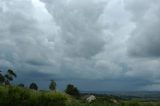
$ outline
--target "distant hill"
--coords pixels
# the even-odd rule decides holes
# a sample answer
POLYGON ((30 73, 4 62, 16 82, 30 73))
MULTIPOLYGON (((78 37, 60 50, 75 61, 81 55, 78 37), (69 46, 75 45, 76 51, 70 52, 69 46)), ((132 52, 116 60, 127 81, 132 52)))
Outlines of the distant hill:
POLYGON ((82 91, 82 93, 98 94, 103 95, 111 95, 118 96, 118 97, 126 99, 127 98, 131 98, 129 99, 134 98, 142 98, 156 100, 158 99, 159 101, 160 97, 160 91, 125 91, 127 92, 123 91, 82 91))

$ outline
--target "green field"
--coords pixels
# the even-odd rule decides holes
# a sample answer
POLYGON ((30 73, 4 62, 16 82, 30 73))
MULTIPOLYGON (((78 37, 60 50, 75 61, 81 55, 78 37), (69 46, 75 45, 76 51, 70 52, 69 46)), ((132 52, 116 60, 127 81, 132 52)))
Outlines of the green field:
POLYGON ((27 88, 23 88, 15 86, 5 86, 7 85, 3 86, 1 84, 0 89, 0 106, 65 106, 67 101, 69 100, 69 96, 66 95, 66 94, 58 92, 48 92, 32 90, 27 88))
POLYGON ((83 99, 82 100, 82 96, 79 98, 78 99, 70 96, 62 92, 40 91, 32 90, 27 88, 23 88, 15 86, 12 86, 0 85, 0 106, 160 106, 160 103, 157 101, 146 101, 139 99, 135 99, 125 100, 118 98, 117 98, 114 96, 96 96, 97 98, 96 100, 90 103, 89 103, 83 99), (117 102, 115 103, 111 100, 116 100, 117 102))

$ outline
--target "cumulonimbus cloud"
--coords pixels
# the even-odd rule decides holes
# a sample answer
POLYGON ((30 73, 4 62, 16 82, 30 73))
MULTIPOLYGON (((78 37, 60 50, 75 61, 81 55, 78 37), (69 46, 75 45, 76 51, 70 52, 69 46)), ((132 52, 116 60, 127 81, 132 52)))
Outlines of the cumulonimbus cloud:
MULTIPOLYGON (((0 62, 1 68, 5 68, 14 67, 14 69, 21 73, 33 73, 33 71, 39 73, 44 73, 45 78, 49 74, 58 79, 87 79, 102 80, 113 79, 115 80, 126 79, 135 81, 135 79, 142 79, 144 85, 145 81, 150 83, 158 80, 159 76, 158 71, 160 64, 159 55, 160 57, 159 39, 160 41, 159 32, 160 22, 158 13, 160 6, 159 1, 143 0, 140 1, 136 0, 65 0, 22 0, 24 1, 16 0, 9 1, 1 0, 0 5, 0 62)), ((124 83, 128 84, 129 82, 124 83)))

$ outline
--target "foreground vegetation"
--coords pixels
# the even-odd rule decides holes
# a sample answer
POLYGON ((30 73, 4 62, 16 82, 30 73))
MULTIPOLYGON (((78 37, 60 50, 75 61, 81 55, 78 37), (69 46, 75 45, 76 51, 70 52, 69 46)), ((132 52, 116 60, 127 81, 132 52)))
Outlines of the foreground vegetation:
POLYGON ((0 106, 66 106, 69 100, 71 101, 69 94, 77 98, 81 95, 79 95, 79 90, 73 85, 72 84, 68 84, 66 89, 65 92, 67 93, 57 92, 56 89, 56 82, 53 80, 51 80, 49 87, 49 91, 40 91, 38 90, 38 86, 36 83, 32 82, 29 87, 25 87, 24 83, 23 85, 22 83, 16 86, 13 86, 11 83, 17 76, 15 72, 11 69, 8 69, 8 70, 5 75, 1 73, 3 71, 0 71, 0 102, 0 106))
MULTIPOLYGON (((0 85, 0 106, 160 106, 160 102, 152 102, 154 101, 145 102, 138 100, 122 100, 120 99, 116 101, 118 102, 114 102, 112 97, 108 96, 99 97, 98 96, 96 100, 90 103, 88 102, 84 99, 81 98, 83 97, 78 98, 78 99, 74 97, 61 92, 45 91, 38 91, 26 88, 24 88, 16 86, 12 86, 0 85)), ((117 99, 116 97, 115 100, 117 99)))
POLYGON ((65 93, 55 92, 46 92, 33 90, 25 88, 18 87, 14 86, 2 86, 1 84, 0 89, 0 106, 65 106, 68 99, 67 95, 63 94, 65 93))

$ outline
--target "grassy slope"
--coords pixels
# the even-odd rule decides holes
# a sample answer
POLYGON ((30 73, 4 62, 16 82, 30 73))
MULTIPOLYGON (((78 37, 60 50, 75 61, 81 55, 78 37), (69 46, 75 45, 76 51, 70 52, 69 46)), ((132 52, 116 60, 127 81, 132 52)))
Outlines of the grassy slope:
POLYGON ((26 88, 22 88, 14 86, 8 86, 0 85, 0 106, 2 105, 5 106, 65 106, 66 102, 69 100, 69 96, 66 95, 66 94, 59 92, 46 92, 31 90, 26 88))
POLYGON ((87 103, 86 101, 79 99, 78 100, 64 93, 60 92, 49 92, 39 91, 31 90, 26 88, 22 88, 14 86, 8 86, 0 85, 0 106, 160 106, 160 104, 156 103, 145 103, 138 101, 122 101, 122 100, 117 103, 113 103, 107 100, 109 99, 108 96, 106 100, 105 96, 104 98, 100 97, 97 97, 97 100, 91 103, 87 103))

